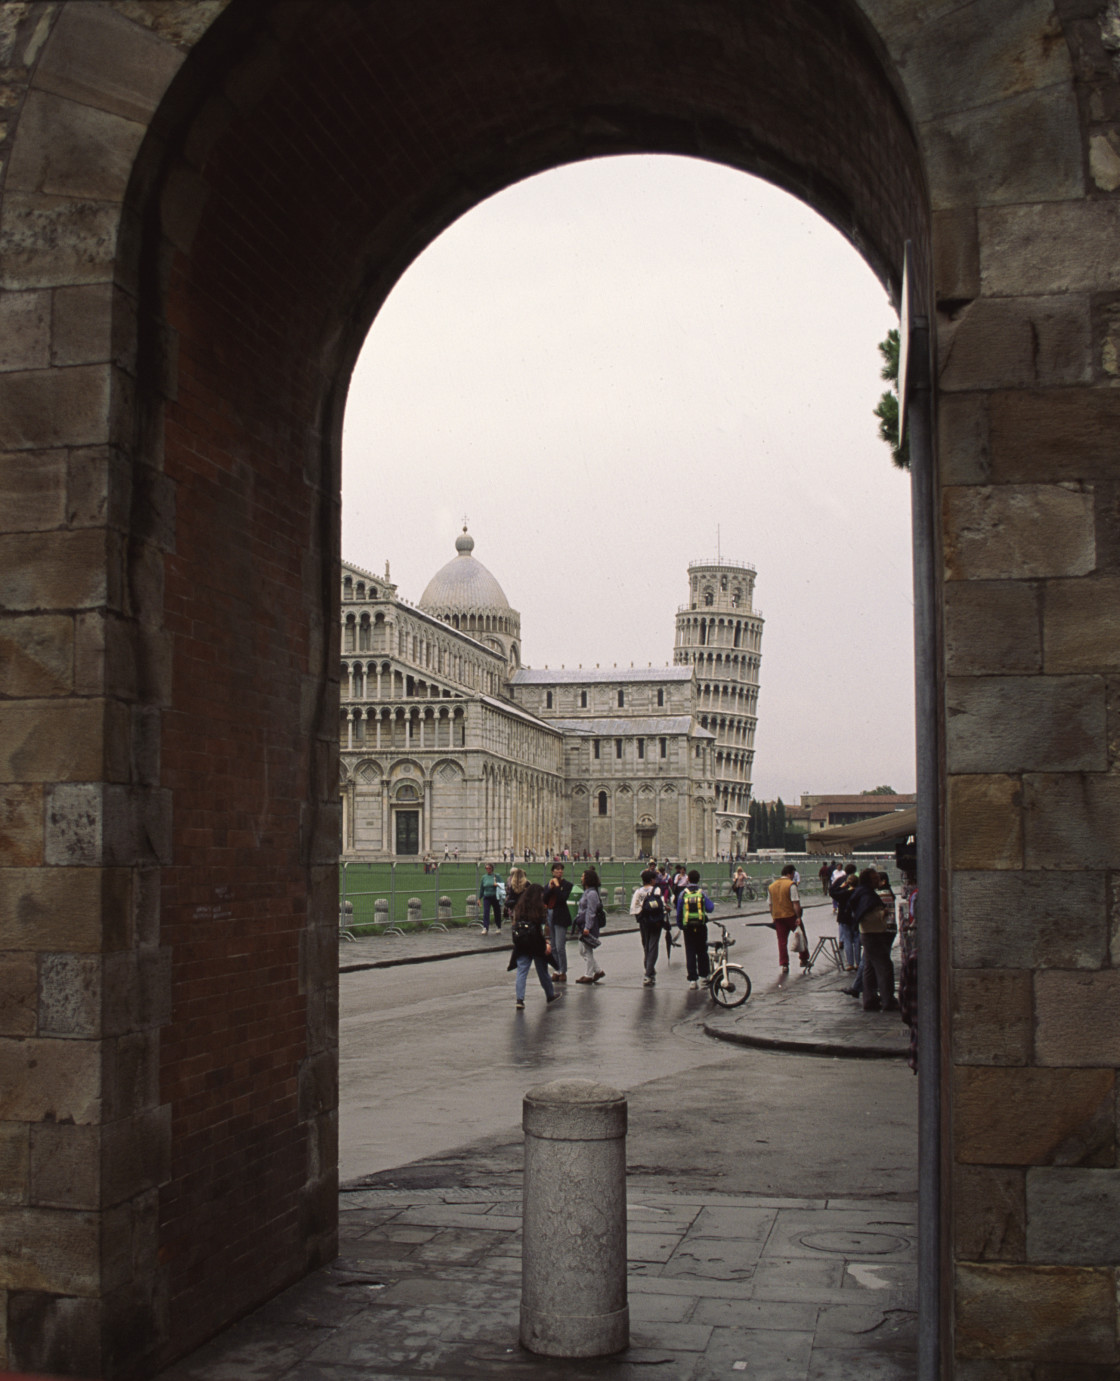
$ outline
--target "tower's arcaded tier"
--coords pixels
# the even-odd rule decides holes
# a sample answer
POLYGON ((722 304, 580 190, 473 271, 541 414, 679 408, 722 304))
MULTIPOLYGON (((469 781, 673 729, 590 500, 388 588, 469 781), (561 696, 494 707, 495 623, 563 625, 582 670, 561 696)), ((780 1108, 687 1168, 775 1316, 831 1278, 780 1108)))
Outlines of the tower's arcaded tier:
POLYGON ((749 848, 748 821, 757 709, 763 616, 752 606, 756 571, 751 564, 725 559, 689 563, 689 601, 677 611, 674 662, 694 667, 699 723, 715 735, 714 770, 717 803, 716 846, 718 853, 735 855, 749 848))

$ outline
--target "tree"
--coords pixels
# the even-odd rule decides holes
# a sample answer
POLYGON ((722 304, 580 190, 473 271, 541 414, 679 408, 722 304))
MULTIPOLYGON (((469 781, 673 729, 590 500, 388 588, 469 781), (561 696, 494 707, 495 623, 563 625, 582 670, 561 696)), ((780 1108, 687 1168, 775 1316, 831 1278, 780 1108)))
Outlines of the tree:
POLYGON ((872 795, 881 795, 894 796, 898 795, 897 791, 892 787, 888 785, 881 785, 861 792, 860 794, 865 796, 872 795))
POLYGON ((900 345, 899 330, 892 328, 878 347, 884 362, 880 376, 892 385, 891 389, 883 393, 874 413, 879 419, 879 436, 890 446, 893 463, 901 469, 909 469, 910 461, 908 439, 899 444, 899 408, 898 385, 900 345))

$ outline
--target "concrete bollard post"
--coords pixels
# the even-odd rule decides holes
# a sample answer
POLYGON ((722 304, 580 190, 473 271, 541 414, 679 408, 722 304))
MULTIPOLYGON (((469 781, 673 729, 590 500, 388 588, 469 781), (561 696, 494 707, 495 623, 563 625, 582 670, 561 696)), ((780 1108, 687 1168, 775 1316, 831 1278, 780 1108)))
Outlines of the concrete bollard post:
POLYGON ((445 896, 441 896, 438 901, 438 906, 437 919, 441 922, 446 922, 452 920, 452 903, 450 898, 445 896))
POLYGON ((624 888, 619 886, 614 889, 614 904, 617 909, 626 905, 626 897, 624 888))
POLYGON ((374 924, 381 926, 387 926, 389 923, 389 902, 387 898, 376 898, 374 902, 374 924))
POLYGON ((409 923, 420 924, 422 921, 422 903, 420 897, 409 897, 407 904, 407 919, 409 923))
POLYGON ((477 896, 467 896, 465 903, 465 914, 468 920, 477 920, 479 913, 479 904, 477 896))
POLYGON ((525 1150, 520 1342, 529 1352, 552 1357, 592 1357, 614 1354, 629 1346, 627 1284, 626 1159, 627 1101, 620 1091, 598 1082, 570 1079, 538 1085, 528 1090, 523 1103, 525 1150))

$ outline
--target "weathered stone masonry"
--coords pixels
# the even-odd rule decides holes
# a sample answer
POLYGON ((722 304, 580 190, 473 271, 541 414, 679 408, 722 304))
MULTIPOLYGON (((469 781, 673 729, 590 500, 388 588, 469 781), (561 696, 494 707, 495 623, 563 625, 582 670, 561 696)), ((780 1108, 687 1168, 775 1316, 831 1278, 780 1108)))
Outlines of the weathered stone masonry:
POLYGON ((338 835, 338 439, 347 375, 373 314, 408 261, 455 216, 512 180, 577 157, 637 150, 706 156, 774 179, 831 217, 896 286, 907 238, 936 338, 938 545, 942 566, 937 737, 943 764, 945 911, 945 1371, 977 1381, 1109 1374, 1119 1364, 1116 955, 1120 862, 1120 527, 1117 498, 1120 103, 1116 0, 661 0, 309 3, 32 2, 0 9, 0 1024, 0 1283, 9 1363, 58 1373, 142 1376, 333 1252, 335 1165, 334 867, 338 835))

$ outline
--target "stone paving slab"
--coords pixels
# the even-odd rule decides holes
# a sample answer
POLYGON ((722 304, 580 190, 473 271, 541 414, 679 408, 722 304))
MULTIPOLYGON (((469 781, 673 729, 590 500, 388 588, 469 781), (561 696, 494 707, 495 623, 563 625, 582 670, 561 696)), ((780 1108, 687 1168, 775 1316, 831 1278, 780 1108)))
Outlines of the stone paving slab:
POLYGON ((909 1051, 909 1028, 902 1023, 898 1012, 864 1012, 858 1001, 842 991, 851 984, 852 974, 822 970, 818 965, 810 976, 796 972, 780 985, 765 991, 757 987, 743 1007, 724 1010, 714 1008, 703 1016, 703 1030, 713 1038, 741 1045, 842 1058, 906 1058, 909 1051))
POLYGON ((616 1357, 581 1361, 535 1358, 519 1347, 520 1232, 506 1206, 513 1186, 454 1187, 449 1203, 433 1190, 365 1190, 341 1195, 340 1257, 162 1375, 161 1381, 397 1381, 407 1378, 531 1377, 536 1381, 625 1381, 654 1373, 678 1381, 703 1381, 743 1374, 751 1381, 840 1381, 858 1374, 861 1381, 913 1381, 916 1328, 913 1205, 760 1199, 749 1195, 679 1196, 642 1187, 630 1196, 631 1347, 616 1357), (655 1231, 643 1230, 650 1216, 665 1211, 655 1231))

